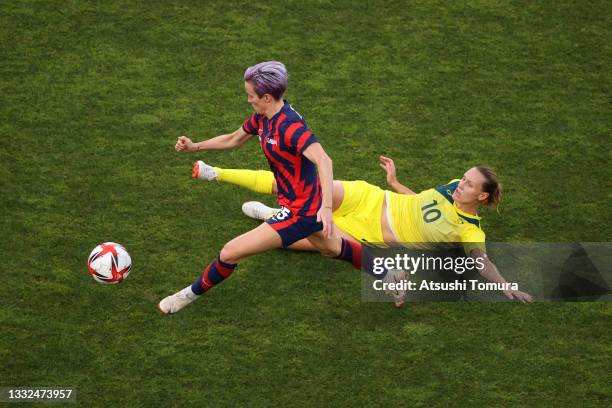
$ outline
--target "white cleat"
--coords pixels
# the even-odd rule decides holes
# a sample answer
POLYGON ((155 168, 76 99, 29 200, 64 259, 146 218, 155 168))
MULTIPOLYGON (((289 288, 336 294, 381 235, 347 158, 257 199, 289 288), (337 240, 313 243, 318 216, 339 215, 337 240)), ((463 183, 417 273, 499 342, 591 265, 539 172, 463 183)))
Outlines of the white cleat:
POLYGON ((395 290, 391 290, 387 289, 385 292, 389 295, 393 297, 395 302, 395 306, 399 308, 405 303, 406 295, 406 289, 397 289, 397 286, 403 285, 407 284, 407 273, 403 270, 395 270, 393 269, 388 271, 383 280, 384 283, 393 283, 397 284, 395 290))
POLYGON ((254 201, 247 201, 242 206, 242 210, 245 215, 251 218, 259 220, 266 220, 270 218, 276 214, 281 209, 275 208, 271 208, 260 202, 254 201))
POLYGON ((192 178, 210 181, 217 179, 217 173, 212 166, 206 164, 200 160, 195 162, 192 174, 192 178))
POLYGON ((158 305, 158 309, 163 313, 168 314, 172 314, 177 312, 195 300, 200 296, 195 294, 194 295, 190 285, 180 291, 161 300, 158 305))

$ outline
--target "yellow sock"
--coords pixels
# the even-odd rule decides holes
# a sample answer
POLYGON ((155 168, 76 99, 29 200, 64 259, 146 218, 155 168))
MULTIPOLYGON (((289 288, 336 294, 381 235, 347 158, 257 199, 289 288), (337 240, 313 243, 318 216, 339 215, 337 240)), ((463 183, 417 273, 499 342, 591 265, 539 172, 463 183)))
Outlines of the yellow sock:
POLYGON ((226 169, 215 167, 214 168, 217 174, 217 180, 223 182, 241 186, 253 191, 261 193, 272 194, 272 189, 274 181, 274 177, 272 172, 263 170, 226 169))

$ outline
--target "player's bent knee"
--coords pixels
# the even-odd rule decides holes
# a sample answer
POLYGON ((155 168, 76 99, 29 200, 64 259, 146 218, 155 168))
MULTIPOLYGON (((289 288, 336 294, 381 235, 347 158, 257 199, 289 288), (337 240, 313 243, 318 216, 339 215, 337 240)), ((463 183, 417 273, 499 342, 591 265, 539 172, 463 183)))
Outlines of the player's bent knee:
POLYGON ((339 254, 340 244, 339 239, 337 243, 335 240, 325 240, 318 237, 310 237, 309 240, 315 247, 321 255, 328 257, 334 257, 339 254))
POLYGON ((220 253, 219 258, 222 262, 232 264, 237 264, 240 260, 241 254, 233 244, 229 243, 223 247, 220 253))

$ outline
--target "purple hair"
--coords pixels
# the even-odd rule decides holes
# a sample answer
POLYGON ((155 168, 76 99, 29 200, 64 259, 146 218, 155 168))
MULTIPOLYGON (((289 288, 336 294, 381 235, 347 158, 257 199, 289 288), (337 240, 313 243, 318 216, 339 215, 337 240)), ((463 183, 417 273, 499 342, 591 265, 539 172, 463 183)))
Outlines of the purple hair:
POLYGON ((287 87, 288 75, 285 65, 277 61, 268 61, 266 62, 262 62, 246 69, 244 75, 244 80, 253 84, 255 91, 260 98, 265 94, 270 94, 277 100, 281 99, 287 87))

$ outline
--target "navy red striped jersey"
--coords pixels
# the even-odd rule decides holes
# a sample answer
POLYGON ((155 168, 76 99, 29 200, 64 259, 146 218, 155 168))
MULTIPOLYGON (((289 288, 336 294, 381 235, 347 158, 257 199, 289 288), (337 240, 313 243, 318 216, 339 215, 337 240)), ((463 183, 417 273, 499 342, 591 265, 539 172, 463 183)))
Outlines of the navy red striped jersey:
POLYGON ((284 101, 282 109, 273 117, 269 119, 264 115, 256 113, 246 120, 243 125, 244 131, 250 134, 259 136, 261 146, 266 156, 276 181, 278 190, 277 197, 279 204, 291 210, 293 214, 303 216, 315 216, 321 205, 321 188, 316 166, 301 153, 312 144, 317 142, 315 135, 309 130, 307 124, 300 114, 296 112, 288 102, 284 101))

